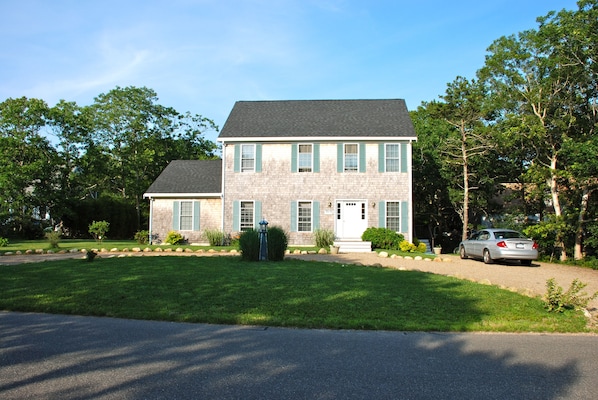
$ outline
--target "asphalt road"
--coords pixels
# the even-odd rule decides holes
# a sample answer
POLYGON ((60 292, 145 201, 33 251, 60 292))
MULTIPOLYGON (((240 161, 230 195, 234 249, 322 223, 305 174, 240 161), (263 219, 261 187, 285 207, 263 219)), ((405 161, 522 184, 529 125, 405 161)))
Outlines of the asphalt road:
POLYGON ((312 330, 175 323, 23 313, 0 312, 0 399, 15 399, 528 399, 592 399, 596 397, 596 371, 598 356, 598 335, 408 333, 402 332, 312 330))

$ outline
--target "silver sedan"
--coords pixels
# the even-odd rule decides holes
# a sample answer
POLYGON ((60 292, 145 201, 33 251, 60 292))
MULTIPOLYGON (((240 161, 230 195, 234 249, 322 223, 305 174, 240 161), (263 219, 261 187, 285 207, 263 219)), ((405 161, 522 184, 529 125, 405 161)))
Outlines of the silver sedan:
POLYGON ((531 265, 531 261, 538 259, 538 245, 532 239, 528 238, 518 231, 507 229, 494 229, 486 229, 473 233, 470 238, 461 242, 459 246, 459 251, 461 259, 472 258, 478 258, 483 260, 486 264, 490 264, 497 260, 519 260, 522 265, 531 265))

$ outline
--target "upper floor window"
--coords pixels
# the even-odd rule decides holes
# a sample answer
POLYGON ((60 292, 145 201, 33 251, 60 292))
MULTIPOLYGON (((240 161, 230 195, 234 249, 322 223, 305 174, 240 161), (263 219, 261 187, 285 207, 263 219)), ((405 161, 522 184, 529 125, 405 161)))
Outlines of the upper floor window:
POLYGON ((313 158, 313 146, 310 144, 298 144, 298 172, 312 172, 313 158))
POLYGON ((385 172, 400 172, 400 144, 385 144, 385 172))
POLYGON ((357 172, 359 164, 358 165, 359 159, 359 148, 357 144, 344 144, 344 172, 357 172))
POLYGON ((251 172, 255 170, 255 145, 251 144, 242 144, 241 147, 241 172, 251 172))

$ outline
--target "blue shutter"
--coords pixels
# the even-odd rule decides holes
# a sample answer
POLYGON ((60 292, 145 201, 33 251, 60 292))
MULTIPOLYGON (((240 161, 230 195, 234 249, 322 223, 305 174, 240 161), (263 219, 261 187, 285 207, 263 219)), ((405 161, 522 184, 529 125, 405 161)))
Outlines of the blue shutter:
POLYGON ((366 144, 364 143, 360 143, 359 146, 359 172, 362 172, 360 173, 366 172, 366 144))
POLYGON ((262 172, 262 145, 260 144, 256 144, 255 147, 255 172, 262 172))
POLYGON ((234 172, 240 172, 241 155, 240 153, 241 151, 240 146, 241 145, 237 144, 235 145, 234 146, 234 172))
POLYGON ((409 203, 407 202, 401 202, 401 232, 406 233, 409 231, 409 203))
POLYGON ((401 143, 400 146, 400 161, 401 165, 400 168, 401 172, 408 172, 408 156, 407 158, 408 150, 408 145, 405 143, 401 143))
POLYGON ((344 168, 344 156, 343 145, 344 144, 341 143, 337 144, 337 172, 342 173, 344 168))
POLYGON ((383 143, 379 143, 378 148, 378 172, 383 173, 385 172, 385 144, 383 143))
POLYGON ((240 205, 239 201, 234 200, 236 201, 233 201, 233 230, 237 232, 240 230, 240 205))
POLYGON ((174 201, 173 204, 173 230, 179 230, 180 228, 180 202, 178 201, 174 201))
POLYGON ((378 225, 381 229, 382 228, 386 227, 386 209, 385 205, 386 205, 384 201, 380 201, 378 204, 378 208, 379 220, 378 225))
POLYGON ((193 212, 193 230, 195 231, 199 231, 200 229, 200 202, 198 201, 194 201, 193 206, 194 207, 193 212))
POLYGON ((254 225, 256 230, 259 230, 260 226, 259 227, 259 222, 261 221, 263 216, 262 213, 262 203, 259 201, 254 201, 254 225))
POLYGON ((297 204, 296 200, 291 202, 290 218, 291 218, 290 222, 290 226, 291 232, 296 232, 297 230, 297 204))
POLYGON ((296 144, 292 144, 291 147, 291 153, 292 151, 291 158, 291 172, 294 173, 298 171, 298 145, 296 144))
POLYGON ((315 173, 319 173, 320 171, 320 145, 321 144, 317 143, 313 145, 313 172, 315 173))
POLYGON ((312 206, 312 231, 313 231, 320 228, 320 203, 317 201, 313 201, 312 206))

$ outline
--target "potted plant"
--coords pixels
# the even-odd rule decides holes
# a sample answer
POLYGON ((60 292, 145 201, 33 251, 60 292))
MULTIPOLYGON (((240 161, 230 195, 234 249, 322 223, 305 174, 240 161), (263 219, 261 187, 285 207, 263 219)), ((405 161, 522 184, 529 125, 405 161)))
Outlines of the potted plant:
POLYGON ((442 249, 441 245, 435 245, 433 249, 435 255, 441 255, 442 249))

